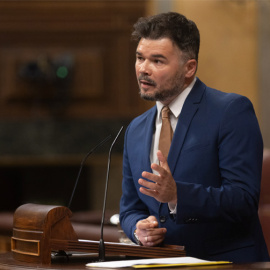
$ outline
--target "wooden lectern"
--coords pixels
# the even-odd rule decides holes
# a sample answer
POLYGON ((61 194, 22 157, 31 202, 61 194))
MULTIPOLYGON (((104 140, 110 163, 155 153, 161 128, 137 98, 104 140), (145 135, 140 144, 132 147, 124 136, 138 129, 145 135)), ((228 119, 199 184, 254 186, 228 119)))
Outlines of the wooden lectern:
MULTIPOLYGON (((11 239, 11 249, 15 260, 47 265, 51 263, 51 253, 61 251, 94 253, 98 253, 99 245, 99 241, 83 240, 79 240, 71 224, 70 219, 72 213, 67 207, 46 205, 30 204, 25 204, 16 209, 14 216, 13 231, 13 236, 11 239)), ((174 257, 185 256, 185 251, 183 246, 173 246, 169 245, 162 247, 148 247, 118 243, 105 242, 105 254, 134 256, 139 257, 174 257)))

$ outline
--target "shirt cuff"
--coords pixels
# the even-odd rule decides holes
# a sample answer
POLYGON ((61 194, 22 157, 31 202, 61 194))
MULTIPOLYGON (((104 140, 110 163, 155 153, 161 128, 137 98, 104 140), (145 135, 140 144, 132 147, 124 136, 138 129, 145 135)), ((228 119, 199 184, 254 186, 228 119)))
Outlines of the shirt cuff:
POLYGON ((170 214, 177 214, 177 203, 174 208, 170 207, 169 203, 168 206, 168 207, 170 211, 170 214))

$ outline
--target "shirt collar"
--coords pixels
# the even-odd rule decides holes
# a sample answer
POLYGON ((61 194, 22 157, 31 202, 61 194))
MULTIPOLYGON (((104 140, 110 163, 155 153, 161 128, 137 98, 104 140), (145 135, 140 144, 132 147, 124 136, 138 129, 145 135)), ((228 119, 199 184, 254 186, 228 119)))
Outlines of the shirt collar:
MULTIPOLYGON (((175 117, 176 118, 178 118, 180 114, 184 103, 187 97, 194 85, 196 81, 196 76, 193 81, 189 84, 189 86, 184 89, 169 105, 169 107, 172 113, 175 117)), ((159 101, 156 102, 157 110, 157 117, 160 118, 160 113, 162 109, 165 106, 159 101)))

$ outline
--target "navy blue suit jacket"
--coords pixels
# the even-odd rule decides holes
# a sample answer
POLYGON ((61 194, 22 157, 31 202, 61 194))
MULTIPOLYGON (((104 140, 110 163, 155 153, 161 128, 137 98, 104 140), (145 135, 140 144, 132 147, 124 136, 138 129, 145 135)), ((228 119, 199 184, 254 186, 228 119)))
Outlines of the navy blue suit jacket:
POLYGON ((123 192, 120 204, 120 216, 121 226, 129 238, 134 240, 133 232, 138 221, 154 214, 159 222, 159 226, 168 228, 164 243, 169 244, 185 245, 187 255, 210 260, 228 260, 236 262, 268 261, 269 257, 257 213, 260 190, 263 144, 261 134, 252 104, 247 98, 236 94, 226 93, 210 88, 197 79, 196 83, 185 101, 174 135, 168 158, 168 163, 177 185, 178 206, 176 215, 170 215, 167 203, 161 203, 150 197, 140 193, 138 181, 143 171, 151 171, 149 155, 155 126, 156 106, 152 108, 132 121, 126 130, 123 161, 123 179, 122 186, 123 192))

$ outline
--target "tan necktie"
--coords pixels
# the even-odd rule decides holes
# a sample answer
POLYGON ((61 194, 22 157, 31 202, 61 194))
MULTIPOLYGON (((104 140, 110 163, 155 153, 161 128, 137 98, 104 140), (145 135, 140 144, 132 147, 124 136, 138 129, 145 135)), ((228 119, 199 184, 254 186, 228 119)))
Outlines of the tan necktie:
POLYGON ((170 116, 171 112, 168 106, 164 106, 162 109, 161 114, 162 112, 162 125, 160 134, 159 145, 159 149, 167 159, 169 151, 173 135, 173 132, 170 121, 170 116))

